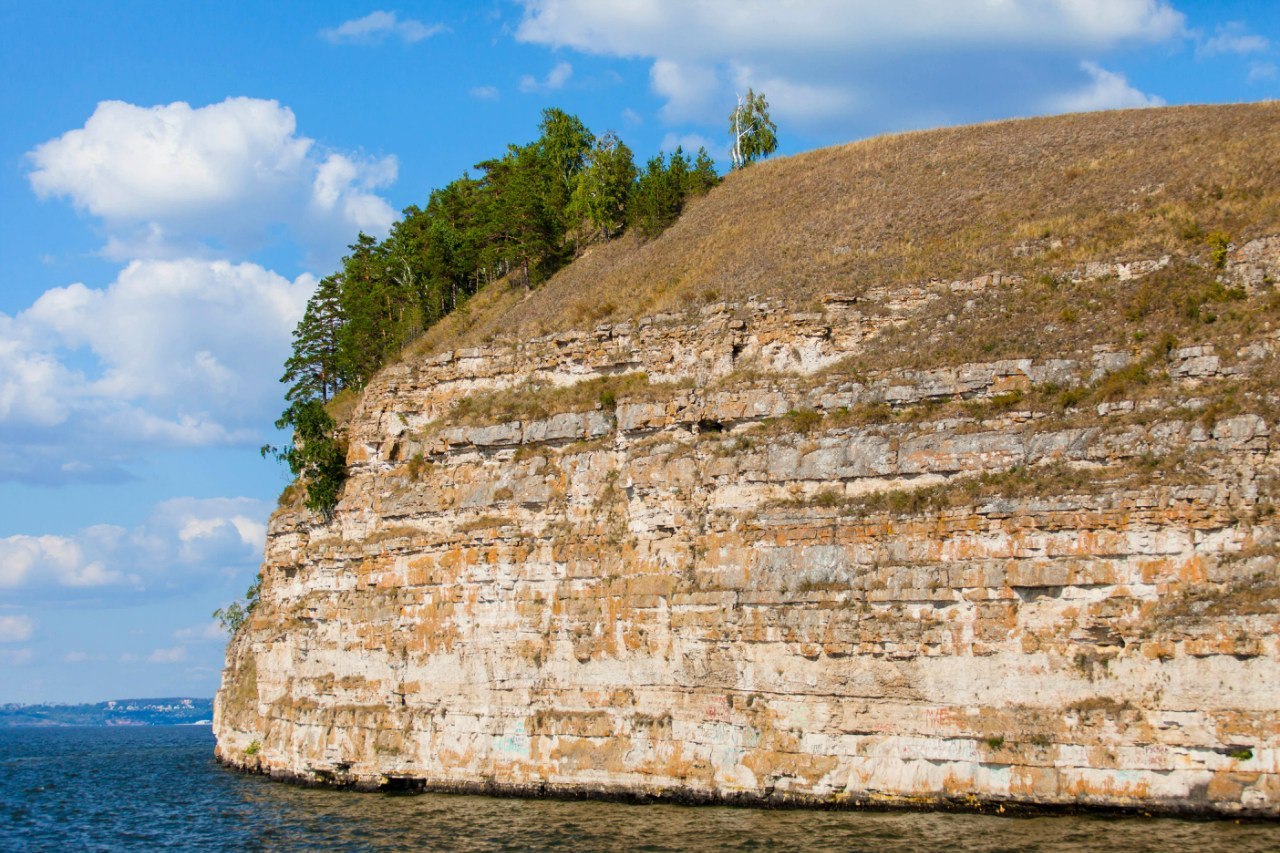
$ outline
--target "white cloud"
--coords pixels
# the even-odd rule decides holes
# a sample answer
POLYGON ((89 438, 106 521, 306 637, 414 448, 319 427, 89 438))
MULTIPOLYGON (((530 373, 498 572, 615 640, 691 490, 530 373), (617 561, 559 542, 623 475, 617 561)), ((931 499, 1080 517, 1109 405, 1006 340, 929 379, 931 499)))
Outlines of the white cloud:
POLYGON ((22 642, 30 639, 35 627, 35 623, 30 617, 23 615, 16 616, 0 616, 0 642, 6 643, 13 642, 22 642))
POLYGON ((1257 61, 1250 64, 1248 75, 1248 83, 1255 83, 1277 79, 1279 69, 1274 63, 1257 61))
POLYGON ((182 101, 148 108, 119 101, 101 101, 84 126, 39 145, 29 153, 31 186, 40 198, 67 198, 79 209, 104 221, 108 237, 104 253, 112 259, 167 258, 252 249, 271 238, 272 229, 282 224, 313 251, 332 254, 359 229, 382 235, 395 219, 395 211, 373 191, 396 180, 395 158, 368 159, 322 151, 313 139, 298 135, 293 112, 275 101, 240 97, 195 109, 182 101))
POLYGON ((1213 36, 1202 40, 1197 49, 1197 55, 1204 58, 1225 54, 1242 55, 1265 51, 1270 48, 1270 40, 1260 35, 1249 33, 1242 22, 1232 22, 1217 26, 1213 36))
POLYGON ((21 666, 30 663, 33 658, 32 650, 28 648, 23 649, 7 650, 0 650, 0 665, 7 666, 21 666))
POLYGON ((472 87, 469 91, 470 96, 478 100, 498 100, 500 97, 500 92, 496 87, 489 85, 472 87))
POLYGON ((711 68, 695 62, 679 62, 667 59, 657 59, 650 69, 650 83, 654 91, 667 101, 661 111, 662 119, 674 123, 695 120, 713 111, 712 101, 717 92, 718 80, 716 72, 711 68))
POLYGON ((516 38, 527 42, 595 54, 652 60, 650 86, 666 101, 662 114, 668 123, 720 124, 732 102, 733 86, 746 82, 767 93, 777 116, 806 128, 880 129, 914 123, 1025 114, 1068 83, 1083 56, 1098 58, 1132 44, 1158 42, 1186 35, 1184 17, 1166 0, 834 0, 781 4, 773 0, 657 0, 641 3, 599 3, 592 0, 527 0, 516 38), (1010 63, 1036 65, 1035 75, 1009 74, 1010 63))
MULTIPOLYGON (((13 535, 0 540, 0 588, 16 588, 31 585, 55 584, 62 587, 79 588, 108 585, 126 582, 124 573, 107 569, 101 562, 92 558, 79 541, 67 537, 47 535, 41 536, 13 535)), ((99 527, 85 530, 82 537, 88 542, 100 541, 112 532, 99 527)))
POLYGON ((14 535, 0 539, 0 588, 15 590, 114 588, 135 595, 144 591, 163 591, 178 583, 190 590, 198 577, 217 578, 229 573, 240 574, 260 560, 265 538, 265 521, 270 509, 265 503, 249 498, 200 499, 185 497, 168 500, 156 505, 146 522, 130 530, 114 525, 94 525, 71 535, 14 535))
POLYGON ((959 42, 1045 47, 1101 48, 1125 39, 1161 40, 1181 33, 1185 19, 1165 0, 900 0, 891 4, 878 0, 810 0, 804 3, 779 4, 776 0, 667 0, 606 4, 588 0, 525 0, 525 15, 516 34, 521 40, 596 53, 635 57, 652 56, 729 60, 746 53, 848 52, 906 45, 953 45, 959 42))
POLYGON ((187 650, 185 646, 176 646, 169 648, 158 648, 151 652, 147 659, 147 663, 160 664, 169 664, 185 662, 187 659, 187 650))
POLYGON ((1048 107, 1055 112, 1080 112, 1113 109, 1159 106, 1165 104, 1162 98, 1144 93, 1130 85, 1126 78, 1121 74, 1104 69, 1092 62, 1083 62, 1081 67, 1091 79, 1085 87, 1049 100, 1048 107))
POLYGON ((562 88, 572 76, 573 71, 571 63, 561 61, 556 64, 541 81, 530 75, 523 75, 519 82, 519 90, 524 93, 556 91, 562 88))
POLYGON ((797 82, 778 76, 765 76, 746 66, 736 65, 733 70, 736 94, 744 93, 748 88, 765 93, 779 118, 804 122, 818 121, 828 115, 847 113, 854 109, 857 97, 848 85, 842 86, 797 82))
POLYGON ((322 30, 320 36, 331 43, 377 44, 389 37, 396 37, 407 43, 416 43, 446 30, 443 24, 426 24, 414 19, 400 20, 396 13, 378 10, 360 18, 346 21, 334 28, 322 30))
POLYGON ((192 446, 253 442, 282 405, 276 370, 289 351, 291 334, 316 283, 308 274, 291 281, 255 264, 186 259, 133 261, 102 290, 78 283, 45 291, 30 307, 11 318, 0 313, 0 480, 11 479, 29 467, 55 479, 91 478, 104 456, 147 445, 192 446))

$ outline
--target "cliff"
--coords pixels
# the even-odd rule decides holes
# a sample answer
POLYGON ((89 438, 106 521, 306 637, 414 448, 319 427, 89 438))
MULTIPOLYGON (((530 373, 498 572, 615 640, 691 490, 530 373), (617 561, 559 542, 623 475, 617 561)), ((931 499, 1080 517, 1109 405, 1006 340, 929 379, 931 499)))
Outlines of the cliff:
MULTIPOLYGON (((783 279, 741 299, 730 289, 646 316, 566 319, 560 331, 464 346, 476 330, 537 320, 544 300, 572 295, 591 270, 604 277, 655 269, 654 252, 687 239, 678 232, 646 246, 605 247, 529 298, 504 293, 369 384, 349 421, 348 482, 331 523, 286 504, 271 518, 259 604, 231 642, 214 716, 220 761, 280 778, 364 787, 609 795, 802 804, 1086 806, 1269 816, 1280 814, 1280 594, 1275 426, 1280 407, 1280 227, 1248 161, 1217 159, 1188 177, 1195 190, 1135 173, 1112 205, 1126 216, 1195 195, 1192 230, 1156 255, 1117 252, 1098 232, 1067 216, 1045 235, 1001 232, 1000 272, 954 278, 829 279, 826 293, 783 294, 788 269, 817 274, 792 240, 761 261, 783 279), (1229 219, 1230 234, 1205 233, 1215 217, 1229 219)), ((1274 107, 1192 113, 1183 136, 1228 139, 1244 114, 1275 147, 1274 107)), ((961 131, 996 138, 1019 127, 1064 133, 1089 119, 1072 117, 961 131)), ((715 190, 693 217, 722 212, 760 172, 715 190)), ((825 249, 842 264, 862 247, 838 242, 825 249)), ((635 301, 662 306, 649 283, 635 301)), ((1094 147, 1129 143, 1103 132, 1094 147)))

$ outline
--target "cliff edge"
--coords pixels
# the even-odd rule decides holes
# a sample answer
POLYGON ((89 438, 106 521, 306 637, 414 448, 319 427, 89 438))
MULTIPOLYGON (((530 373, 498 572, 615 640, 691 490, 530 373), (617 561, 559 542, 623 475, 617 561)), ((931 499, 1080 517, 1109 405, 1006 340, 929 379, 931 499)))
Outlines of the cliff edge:
POLYGON ((258 605, 230 643, 214 723, 220 761, 288 780, 370 787, 831 805, 1092 807, 1275 817, 1280 814, 1280 537, 1276 429, 1280 392, 1280 108, 1266 104, 1041 119, 888 138, 762 165, 732 176, 658 240, 600 246, 531 296, 495 288, 370 382, 349 421, 348 481, 331 522, 286 503, 271 518, 258 605), (908 220, 897 168, 932 179, 921 217, 908 220), (610 294, 632 281, 632 301, 576 310, 595 280, 610 294), (793 232, 759 228, 768 203, 795 222, 793 232), (795 192, 808 186, 845 187, 839 203, 795 192))

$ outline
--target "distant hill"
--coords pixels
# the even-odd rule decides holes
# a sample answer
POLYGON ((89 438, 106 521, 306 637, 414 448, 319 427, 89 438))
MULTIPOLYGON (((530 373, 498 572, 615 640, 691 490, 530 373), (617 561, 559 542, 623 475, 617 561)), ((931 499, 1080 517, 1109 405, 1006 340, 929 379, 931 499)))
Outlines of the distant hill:
POLYGON ((0 704, 0 727, 43 726, 116 726, 208 724, 212 719, 212 698, 166 697, 160 698, 111 700, 92 704, 0 704))

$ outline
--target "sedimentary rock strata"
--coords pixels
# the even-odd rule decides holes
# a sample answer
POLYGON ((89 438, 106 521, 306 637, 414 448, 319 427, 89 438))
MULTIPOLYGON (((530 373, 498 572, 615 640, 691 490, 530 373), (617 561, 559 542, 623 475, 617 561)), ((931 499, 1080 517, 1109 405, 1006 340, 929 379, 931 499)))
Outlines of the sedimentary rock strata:
MULTIPOLYGON (((268 534, 261 602, 230 644, 215 726, 221 760, 284 778, 364 786, 612 794, 828 804, 1021 804, 1272 815, 1280 813, 1280 577, 1277 567, 1276 428, 1266 394, 1226 399, 1226 389, 1267 376, 1280 349, 1280 330, 1264 328, 1229 345, 1107 347, 1028 358, 852 372, 845 367, 869 340, 941 294, 1018 287, 996 275, 825 301, 804 313, 755 302, 410 360, 387 369, 367 388, 349 427, 349 481, 332 522, 288 506, 275 513, 268 534), (1047 409, 1036 395, 1097 387, 1145 358, 1164 389, 1047 409)), ((1280 240, 1240 248, 1223 276, 1265 295, 1280 240)), ((1168 259, 1078 270, 1127 282, 1161 268, 1168 259)))

